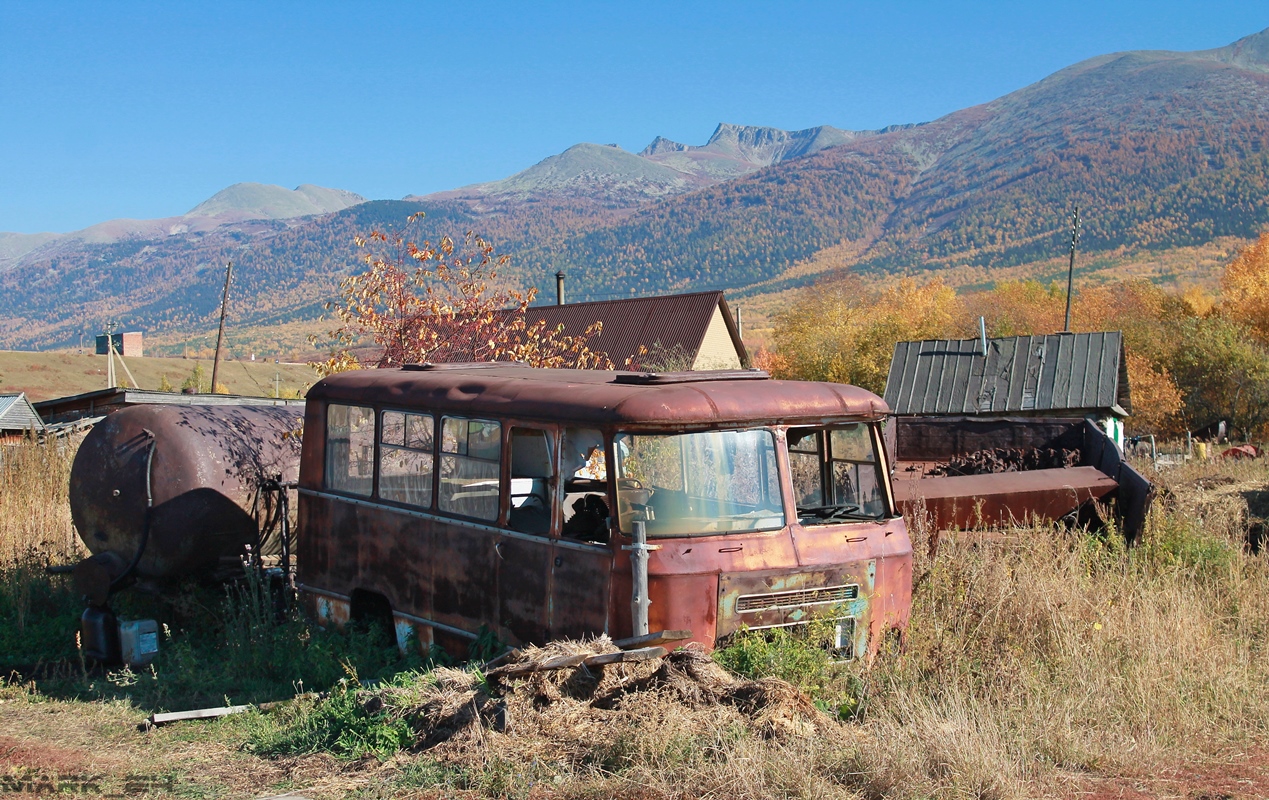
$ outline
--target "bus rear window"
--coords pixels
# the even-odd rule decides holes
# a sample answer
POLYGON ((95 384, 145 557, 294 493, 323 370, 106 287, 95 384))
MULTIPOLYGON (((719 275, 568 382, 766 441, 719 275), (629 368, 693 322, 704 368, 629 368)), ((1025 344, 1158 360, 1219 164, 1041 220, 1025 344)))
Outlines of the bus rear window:
POLYGON ((635 521, 644 520, 649 536, 673 536, 780 529, 785 523, 776 463, 774 435, 767 429, 740 431, 715 431, 675 435, 618 435, 614 441, 618 470, 617 493, 620 529, 629 534, 635 521))
POLYGON ((327 408, 324 486, 328 489, 367 497, 372 493, 374 461, 375 415, 372 409, 356 406, 331 404, 327 408))

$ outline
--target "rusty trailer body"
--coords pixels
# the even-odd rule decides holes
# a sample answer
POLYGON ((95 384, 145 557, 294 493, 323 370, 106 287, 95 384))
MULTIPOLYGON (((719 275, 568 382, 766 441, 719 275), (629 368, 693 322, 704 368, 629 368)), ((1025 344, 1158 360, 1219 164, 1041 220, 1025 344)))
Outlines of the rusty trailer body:
POLYGON ((343 373, 321 380, 308 394, 299 494, 298 585, 318 618, 337 624, 358 616, 390 619, 403 645, 412 633, 420 643, 462 652, 484 627, 510 645, 605 633, 617 639, 633 634, 631 553, 632 530, 643 525, 652 546, 647 565, 651 630, 690 630, 692 639, 710 648, 742 627, 800 626, 817 615, 837 619, 835 647, 854 658, 874 651, 880 636, 906 625, 911 604, 911 545, 890 486, 880 426, 888 410, 878 396, 844 385, 774 381, 755 371, 656 374, 536 369, 506 364, 434 365, 343 373))
POLYGON ((968 529, 1021 523, 1033 518, 1055 520, 1089 511, 1090 501, 1113 501, 1129 542, 1139 537, 1153 496, 1152 484, 1125 462, 1117 446, 1096 423, 1083 418, 980 417, 968 416, 906 416, 893 418, 886 429, 887 444, 895 465, 894 490, 901 508, 919 504, 932 518, 935 530, 950 528, 968 529), (931 469, 957 457, 1000 448, 1024 451, 1034 449, 1078 452, 1077 466, 971 475, 930 475, 931 469))

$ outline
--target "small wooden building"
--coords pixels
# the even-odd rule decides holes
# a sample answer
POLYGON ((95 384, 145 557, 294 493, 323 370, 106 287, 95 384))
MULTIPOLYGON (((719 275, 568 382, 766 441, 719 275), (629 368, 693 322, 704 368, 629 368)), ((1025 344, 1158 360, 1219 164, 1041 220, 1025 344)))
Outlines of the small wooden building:
POLYGON ((986 418, 1005 417, 1085 418, 1095 423, 1122 449, 1124 440, 1124 420, 1132 410, 1122 334, 1114 331, 980 339, 901 342, 896 345, 885 392, 885 400, 896 417, 952 416, 986 418))
POLYGON ((110 339, 113 339, 114 351, 117 355, 130 358, 138 358, 143 357, 143 333, 139 331, 110 334, 100 334, 96 336, 96 355, 106 355, 109 351, 110 339))
POLYGON ((20 438, 30 432, 40 433, 46 429, 44 423, 24 393, 0 394, 0 441, 20 438))
POLYGON ((721 290, 692 293, 529 307, 525 316, 529 326, 543 320, 550 329, 563 324, 565 335, 580 336, 595 322, 602 322, 602 332, 590 341, 591 350, 606 354, 617 369, 627 368, 652 371, 674 371, 749 368, 750 360, 735 320, 721 290))

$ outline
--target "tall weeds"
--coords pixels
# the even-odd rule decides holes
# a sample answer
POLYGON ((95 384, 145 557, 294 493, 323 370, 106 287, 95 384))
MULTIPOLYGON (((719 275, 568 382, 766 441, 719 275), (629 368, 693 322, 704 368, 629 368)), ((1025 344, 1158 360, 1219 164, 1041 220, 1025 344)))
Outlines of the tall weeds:
POLYGON ((84 551, 71 522, 68 497, 69 474, 79 440, 59 439, 40 443, 28 438, 11 445, 0 445, 0 567, 33 558, 51 561, 69 558, 84 551))
POLYGON ((1135 772, 1188 759, 1201 759, 1227 747, 1262 741, 1269 727, 1269 561, 1246 551, 1237 494, 1204 498, 1183 480, 1172 486, 1155 508, 1142 545, 1128 551, 1115 535, 1095 536, 1043 526, 1009 531, 1004 541, 986 545, 944 540, 937 555, 919 577, 906 653, 882 655, 872 670, 864 672, 868 712, 862 727, 872 735, 850 755, 856 769, 876 794, 915 796, 952 789, 978 796, 1012 796, 1067 775, 1090 771, 1135 772))
POLYGON ((69 472, 79 440, 62 439, 46 442, 25 438, 16 443, 0 444, 0 666, 35 663, 49 656, 64 657, 73 652, 72 640, 68 638, 81 609, 71 597, 67 578, 51 579, 43 573, 45 565, 76 560, 84 551, 71 522, 68 497, 69 472))

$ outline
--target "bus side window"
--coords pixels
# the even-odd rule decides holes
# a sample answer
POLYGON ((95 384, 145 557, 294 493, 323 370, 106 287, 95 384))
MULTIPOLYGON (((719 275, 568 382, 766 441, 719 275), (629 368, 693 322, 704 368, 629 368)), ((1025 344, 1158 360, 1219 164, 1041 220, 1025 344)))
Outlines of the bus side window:
POLYGON ((336 404, 330 404, 327 408, 324 486, 328 489, 364 496, 371 495, 373 486, 375 415, 371 408, 336 404))
POLYGON ((550 439, 545 431, 512 427, 509 438, 511 471, 509 485, 510 498, 508 528, 519 532, 546 536, 550 531, 554 473, 550 439))
POLYGON ((432 505, 432 489, 434 440, 434 418, 429 415, 384 411, 381 420, 379 484, 379 498, 426 508, 432 505))
POLYGON ((442 441, 440 471, 439 509, 443 511, 483 520, 495 521, 498 517, 501 438, 501 427, 498 422, 446 416, 442 418, 442 441))
POLYGON ((610 509, 607 500, 608 486, 607 482, 608 472, 603 434, 597 429, 567 428, 562 436, 561 471, 564 478, 564 502, 562 511, 563 525, 561 533, 564 538, 599 543, 608 543, 610 509))

